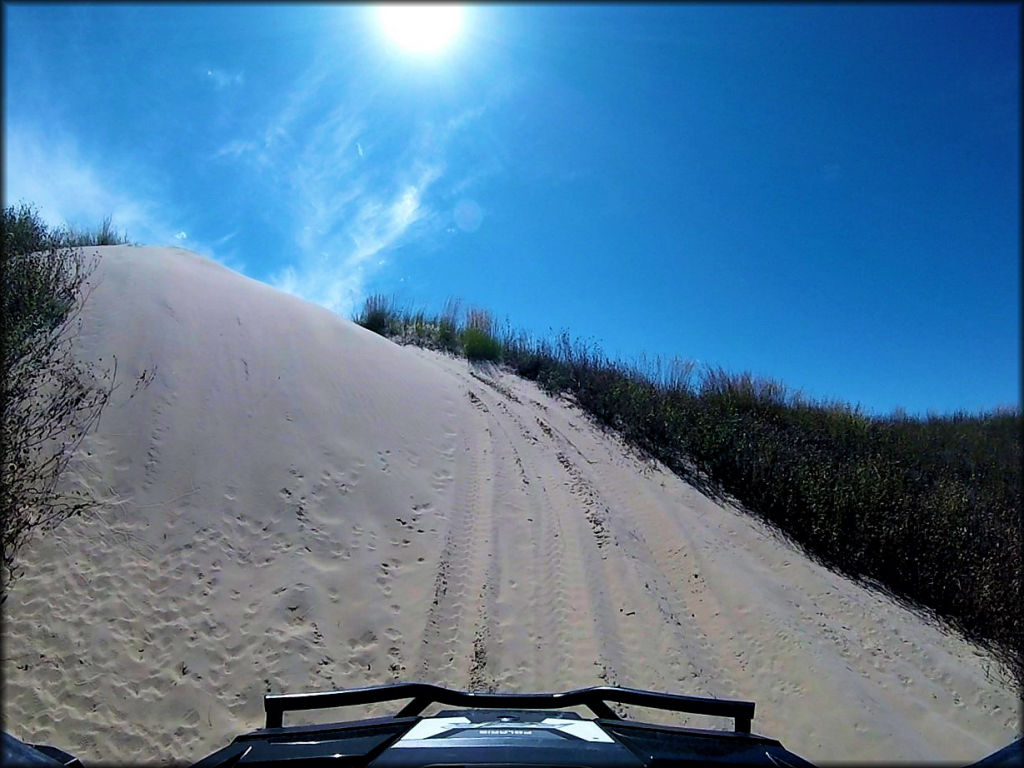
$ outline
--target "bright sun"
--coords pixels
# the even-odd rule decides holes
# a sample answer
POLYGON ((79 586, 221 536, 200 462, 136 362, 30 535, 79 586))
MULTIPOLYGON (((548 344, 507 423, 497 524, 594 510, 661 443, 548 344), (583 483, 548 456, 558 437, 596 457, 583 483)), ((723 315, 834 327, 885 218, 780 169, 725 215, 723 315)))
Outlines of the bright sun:
POLYGON ((442 51, 454 40, 461 28, 463 19, 463 8, 457 5, 413 4, 382 5, 377 9, 379 22, 387 36, 403 50, 414 53, 436 53, 442 51))

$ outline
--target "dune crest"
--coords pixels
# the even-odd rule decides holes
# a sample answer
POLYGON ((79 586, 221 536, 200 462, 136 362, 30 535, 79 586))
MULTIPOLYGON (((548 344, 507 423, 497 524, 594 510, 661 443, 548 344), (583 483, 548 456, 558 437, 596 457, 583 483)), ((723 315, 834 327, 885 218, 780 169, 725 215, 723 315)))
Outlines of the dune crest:
MULTIPOLYGON (((552 691, 603 683, 756 701, 754 728, 810 760, 976 760, 1016 737, 1017 697, 988 655, 880 595, 821 568, 748 516, 707 498, 661 467, 640 461, 613 436, 594 428, 577 408, 510 374, 414 348, 402 348, 338 316, 178 248, 101 247, 100 279, 84 314, 80 354, 93 359, 116 357, 122 382, 156 366, 153 383, 131 399, 120 391, 83 447, 74 482, 86 483, 110 504, 100 517, 70 521, 26 550, 26 575, 14 588, 4 613, 5 727, 23 740, 56 744, 88 762, 196 760, 263 722, 262 694, 419 680, 475 690, 552 691)), ((324 722, 349 713, 317 715, 324 722)))

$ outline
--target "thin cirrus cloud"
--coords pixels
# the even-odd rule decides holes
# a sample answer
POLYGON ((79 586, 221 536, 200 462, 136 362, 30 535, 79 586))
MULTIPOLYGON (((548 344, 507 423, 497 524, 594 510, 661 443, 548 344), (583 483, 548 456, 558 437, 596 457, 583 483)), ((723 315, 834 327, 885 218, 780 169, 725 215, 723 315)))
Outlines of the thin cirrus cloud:
POLYGON ((443 169, 438 165, 425 164, 415 169, 407 181, 383 194, 372 191, 370 183, 364 178, 338 197, 319 199, 307 198, 307 211, 295 240, 301 251, 299 259, 272 276, 269 282, 280 289, 326 307, 342 315, 350 315, 364 295, 367 279, 386 262, 378 257, 402 239, 412 226, 429 215, 431 210, 423 204, 423 195, 440 176, 443 169))
POLYGON ((268 276, 267 283, 343 315, 351 314, 363 297, 368 280, 388 262, 387 252, 418 232, 417 225, 428 222, 436 212, 427 200, 434 186, 446 171, 445 146, 450 136, 480 116, 481 110, 469 110, 435 128, 426 123, 411 128, 403 140, 387 145, 374 123, 374 111, 365 105, 345 103, 322 114, 324 74, 312 72, 302 79, 281 111, 271 117, 256 139, 236 139, 223 144, 215 156, 229 162, 248 162, 271 178, 281 191, 283 209, 288 212, 294 253, 290 261, 268 276))
POLYGON ((67 224, 78 226, 93 226, 110 215, 115 226, 129 229, 134 237, 150 241, 156 233, 153 226, 153 205, 112 185, 108 175, 82 156, 74 140, 67 135, 55 136, 51 128, 44 133, 24 124, 8 125, 5 138, 4 200, 11 202, 23 201, 34 205, 48 225, 58 227, 67 224))
POLYGON ((244 72, 233 72, 218 68, 210 67, 203 70, 203 75, 213 86, 217 90, 223 90, 230 87, 242 85, 245 81, 244 72))
POLYGON ((4 140, 4 199, 8 204, 27 203, 35 207, 43 220, 53 228, 67 225, 88 229, 97 227, 108 215, 115 230, 125 233, 131 241, 149 245, 182 245, 241 272, 245 266, 232 254, 225 253, 224 247, 234 234, 222 238, 212 244, 190 238, 180 224, 171 223, 182 218, 166 204, 153 199, 127 181, 131 176, 105 164, 101 158, 88 158, 71 135, 56 133, 50 126, 44 132, 24 123, 8 125, 4 140))
POLYGON ((226 157, 236 159, 257 149, 259 145, 255 142, 239 140, 233 140, 220 147, 214 154, 214 159, 226 157))

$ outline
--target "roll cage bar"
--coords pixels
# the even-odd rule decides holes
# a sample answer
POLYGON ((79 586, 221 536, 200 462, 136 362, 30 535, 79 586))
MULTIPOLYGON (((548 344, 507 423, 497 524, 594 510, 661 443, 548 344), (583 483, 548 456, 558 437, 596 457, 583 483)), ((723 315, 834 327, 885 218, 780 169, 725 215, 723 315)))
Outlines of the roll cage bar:
POLYGON ((733 718, 736 733, 749 734, 755 706, 753 702, 690 696, 608 686, 597 686, 557 693, 524 693, 518 694, 472 693, 426 683, 408 682, 351 689, 321 692, 265 695, 266 728, 282 728, 284 712, 370 704, 397 700, 412 699, 394 716, 398 718, 417 716, 433 703, 466 708, 493 709, 561 709, 576 706, 587 706, 599 719, 622 720, 607 703, 612 702, 676 712, 733 718))

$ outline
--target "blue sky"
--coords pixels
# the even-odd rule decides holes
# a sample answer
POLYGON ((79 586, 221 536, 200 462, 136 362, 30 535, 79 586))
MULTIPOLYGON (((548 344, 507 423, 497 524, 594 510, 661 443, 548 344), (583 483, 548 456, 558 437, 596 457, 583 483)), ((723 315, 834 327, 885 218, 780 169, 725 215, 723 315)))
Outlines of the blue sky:
POLYGON ((447 48, 431 54, 408 51, 386 35, 372 5, 37 4, 4 3, 4 200, 33 202, 50 222, 92 227, 107 215, 135 241, 193 249, 244 273, 350 316, 367 293, 384 292, 433 311, 455 295, 539 336, 565 329, 619 358, 676 356, 778 379, 810 396, 860 404, 868 413, 973 411, 1020 403, 1020 5, 466 5, 460 31, 447 48))

